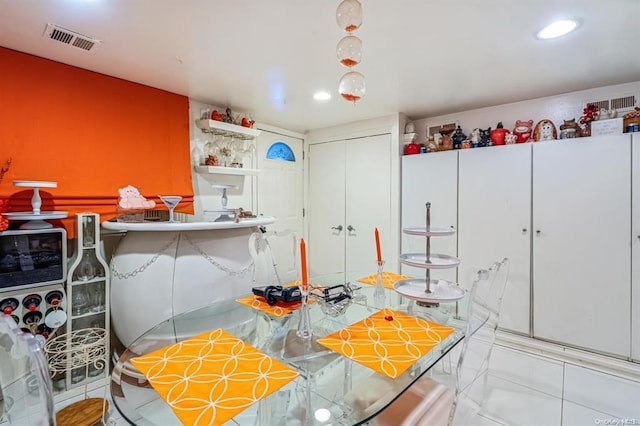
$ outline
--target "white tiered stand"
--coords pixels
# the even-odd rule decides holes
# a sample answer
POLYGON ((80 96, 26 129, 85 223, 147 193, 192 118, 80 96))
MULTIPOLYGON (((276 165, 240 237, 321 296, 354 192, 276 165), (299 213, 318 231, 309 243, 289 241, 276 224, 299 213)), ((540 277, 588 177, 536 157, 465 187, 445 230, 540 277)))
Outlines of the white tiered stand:
POLYGON ((22 187, 29 187, 33 188, 33 194, 31 199, 32 207, 32 211, 28 212, 6 212, 1 214, 10 220, 23 221, 28 221, 20 226, 20 229, 45 229, 53 227, 53 225, 44 221, 55 219, 67 218, 67 212, 63 211, 41 211, 42 201, 39 191, 40 188, 57 188, 57 182, 41 181, 15 180, 13 186, 22 187))
POLYGON ((456 232, 452 227, 431 226, 430 214, 431 203, 426 202, 426 227, 418 227, 404 228, 403 233, 426 237, 426 248, 425 253, 408 253, 400 255, 400 261, 404 264, 411 266, 425 269, 425 279, 415 278, 397 281, 394 285, 395 291, 422 306, 437 306, 441 303, 454 302, 464 298, 465 290, 454 283, 444 280, 431 280, 431 269, 445 269, 457 267, 460 261, 457 257, 441 254, 431 253, 431 237, 451 236, 456 232))

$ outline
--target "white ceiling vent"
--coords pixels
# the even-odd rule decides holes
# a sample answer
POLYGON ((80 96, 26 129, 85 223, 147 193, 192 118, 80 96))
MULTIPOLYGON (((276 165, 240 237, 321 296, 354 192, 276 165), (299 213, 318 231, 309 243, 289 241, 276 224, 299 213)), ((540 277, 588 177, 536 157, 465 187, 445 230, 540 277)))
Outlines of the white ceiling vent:
POLYGON ((43 37, 81 49, 89 52, 100 44, 99 40, 81 34, 50 23, 46 27, 43 37))

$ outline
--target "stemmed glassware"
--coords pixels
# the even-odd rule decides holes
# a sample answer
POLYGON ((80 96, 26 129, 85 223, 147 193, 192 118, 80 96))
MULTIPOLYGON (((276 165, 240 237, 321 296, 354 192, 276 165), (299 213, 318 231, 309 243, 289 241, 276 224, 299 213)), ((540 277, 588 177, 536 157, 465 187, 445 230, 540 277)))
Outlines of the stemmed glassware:
POLYGON ((183 198, 180 196, 160 196, 161 195, 158 196, 165 205, 169 210, 169 220, 170 224, 175 222, 174 217, 174 210, 175 208, 181 200, 183 198))

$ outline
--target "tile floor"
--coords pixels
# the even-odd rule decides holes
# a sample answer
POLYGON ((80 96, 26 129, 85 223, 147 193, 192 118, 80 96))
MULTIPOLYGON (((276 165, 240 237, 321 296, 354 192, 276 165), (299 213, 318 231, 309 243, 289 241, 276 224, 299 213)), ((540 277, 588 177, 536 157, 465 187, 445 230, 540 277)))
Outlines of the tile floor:
MULTIPOLYGON (((473 426, 519 425, 528 426, 551 426, 555 425, 570 426, 605 425, 640 425, 640 381, 629 379, 514 349, 497 344, 492 355, 490 370, 484 405, 479 414, 462 404, 456 418, 456 425, 473 426)), ((112 406, 108 425, 128 425, 112 406)), ((63 401, 55 406, 58 410, 80 398, 63 401)), ((90 396, 104 396, 104 388, 90 392, 90 396)), ((435 377, 442 373, 434 372, 435 377)))

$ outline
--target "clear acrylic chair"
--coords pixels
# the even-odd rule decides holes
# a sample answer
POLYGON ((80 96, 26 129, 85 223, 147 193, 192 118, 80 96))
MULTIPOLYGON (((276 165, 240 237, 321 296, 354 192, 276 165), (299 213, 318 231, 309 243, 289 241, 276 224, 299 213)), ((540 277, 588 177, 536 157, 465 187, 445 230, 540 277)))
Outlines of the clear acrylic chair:
POLYGON ((298 278, 297 255, 297 237, 294 231, 290 229, 273 231, 256 231, 250 236, 249 243, 249 251, 254 262, 255 266, 253 281, 254 286, 285 285, 294 281, 298 278))
POLYGON ((0 314, 0 385, 3 409, 0 413, 0 423, 4 414, 10 425, 48 426, 55 425, 55 417, 52 387, 47 361, 41 346, 32 335, 19 329, 13 318, 9 315, 0 314))
POLYGON ((456 369, 455 386, 453 390, 425 375, 419 379, 395 401, 376 417, 375 424, 382 425, 452 425, 457 411, 459 399, 464 398, 465 402, 469 402, 474 410, 479 410, 482 405, 486 387, 489 364, 498 324, 500 310, 509 272, 509 259, 496 262, 489 268, 479 270, 471 288, 464 338, 456 369))

